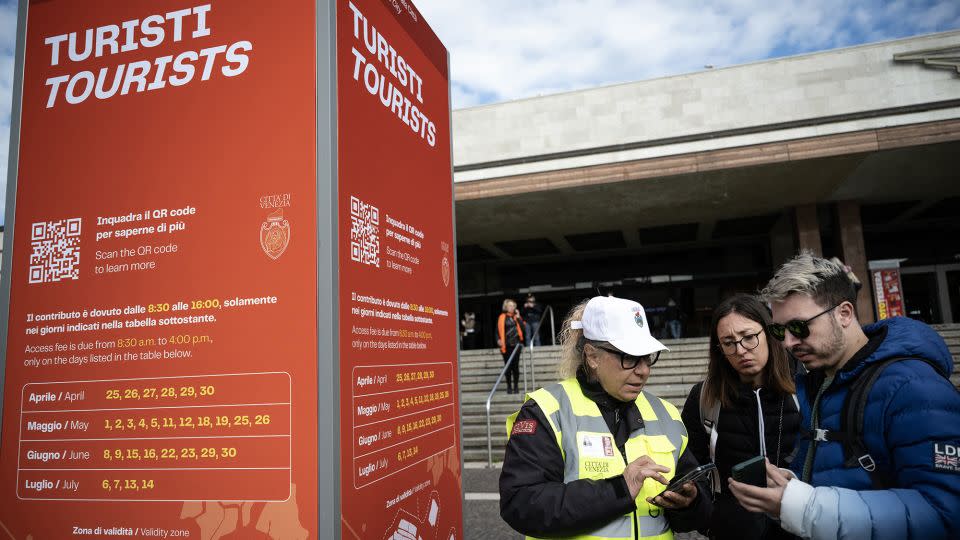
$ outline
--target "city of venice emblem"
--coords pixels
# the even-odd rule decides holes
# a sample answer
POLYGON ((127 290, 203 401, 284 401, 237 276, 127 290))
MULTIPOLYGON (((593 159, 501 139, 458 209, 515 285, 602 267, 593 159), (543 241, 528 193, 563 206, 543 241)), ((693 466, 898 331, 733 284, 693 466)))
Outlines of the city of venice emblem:
POLYGON ((278 210, 268 216, 266 221, 261 224, 260 233, 260 244, 265 254, 274 260, 278 259, 285 251, 288 246, 290 238, 290 226, 288 220, 283 218, 282 210, 278 210))

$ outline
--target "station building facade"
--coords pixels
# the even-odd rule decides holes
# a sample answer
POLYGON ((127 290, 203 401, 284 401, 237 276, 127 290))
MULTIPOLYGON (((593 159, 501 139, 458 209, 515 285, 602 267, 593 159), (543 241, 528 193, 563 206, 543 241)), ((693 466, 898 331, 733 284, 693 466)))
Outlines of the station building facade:
POLYGON ((760 289, 778 265, 802 249, 843 259, 865 283, 858 305, 862 322, 876 317, 868 269, 872 261, 898 261, 907 315, 934 324, 960 321, 960 30, 680 75, 453 111, 454 170, 460 312, 476 313, 478 347, 494 346, 493 323, 506 296, 518 299, 533 291, 542 305, 552 305, 559 320, 570 306, 599 292, 640 300, 657 327, 669 299, 674 299, 683 315, 684 336, 708 335, 711 309, 727 294, 760 289))

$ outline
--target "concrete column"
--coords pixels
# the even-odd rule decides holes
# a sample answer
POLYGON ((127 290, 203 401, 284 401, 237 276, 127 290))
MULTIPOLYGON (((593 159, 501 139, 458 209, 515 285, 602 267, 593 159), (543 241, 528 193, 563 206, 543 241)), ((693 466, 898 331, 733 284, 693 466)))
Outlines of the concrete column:
POLYGON ((850 266, 854 274, 860 279, 863 286, 858 296, 857 306, 860 322, 864 325, 875 321, 872 296, 872 290, 865 251, 862 223, 860 213, 860 203, 855 201, 842 201, 835 205, 836 219, 839 230, 839 237, 841 258, 846 265, 850 266))
POLYGON ((955 322, 955 314, 953 314, 950 299, 950 292, 949 285, 946 274, 946 270, 942 269, 938 269, 936 273, 938 293, 943 323, 951 324, 955 322))
POLYGON ((818 256, 822 256, 822 246, 820 236, 820 231, 817 214, 817 208, 815 204, 809 204, 807 205, 797 206, 794 213, 795 219, 795 226, 797 241, 797 246, 799 250, 807 250, 818 256))

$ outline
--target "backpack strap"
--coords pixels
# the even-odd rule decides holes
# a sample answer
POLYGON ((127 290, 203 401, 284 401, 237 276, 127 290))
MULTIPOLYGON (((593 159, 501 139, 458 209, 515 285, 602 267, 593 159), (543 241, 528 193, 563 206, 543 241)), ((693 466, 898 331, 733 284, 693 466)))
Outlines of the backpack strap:
POLYGON ((841 432, 846 435, 839 439, 843 446, 844 467, 850 468, 859 466, 865 470, 870 476, 874 489, 886 489, 891 483, 889 475, 877 468, 875 461, 869 452, 863 439, 863 427, 866 405, 870 391, 885 367, 902 358, 895 357, 872 364, 866 367, 854 381, 844 401, 841 418, 841 432))
MULTIPOLYGON (((706 380, 700 385, 699 403, 701 422, 709 438, 709 456, 711 463, 716 463, 715 455, 718 436, 718 425, 721 402, 717 399, 712 403, 707 403, 703 387, 706 383, 706 380)), ((711 474, 713 487, 713 492, 720 493, 720 480, 718 469, 713 469, 711 474)))
POLYGON ((932 366, 939 375, 944 376, 937 365, 929 359, 919 357, 901 356, 888 358, 866 366, 853 382, 845 398, 842 410, 840 431, 833 431, 818 429, 813 431, 803 430, 800 437, 820 441, 840 442, 843 446, 844 467, 850 468, 859 466, 869 474, 874 489, 887 489, 894 485, 890 471, 880 469, 866 447, 863 434, 865 411, 869 394, 876 381, 887 366, 902 360, 920 360, 932 366))

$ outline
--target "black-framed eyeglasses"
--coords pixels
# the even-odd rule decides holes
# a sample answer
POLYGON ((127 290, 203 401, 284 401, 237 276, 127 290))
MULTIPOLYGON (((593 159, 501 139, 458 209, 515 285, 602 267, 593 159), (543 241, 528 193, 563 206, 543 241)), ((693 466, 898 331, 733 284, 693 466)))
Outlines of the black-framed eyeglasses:
POLYGON ((611 353, 619 357, 622 369, 627 370, 631 370, 636 368, 636 366, 642 362, 648 366, 653 366, 658 360, 661 351, 657 351, 651 354, 640 356, 633 356, 618 350, 593 345, 598 349, 611 353))
POLYGON ((717 347, 725 354, 735 354, 737 351, 737 345, 742 346, 744 350, 753 350, 760 344, 759 335, 763 333, 762 329, 757 332, 758 333, 744 335, 740 340, 734 341, 720 341, 717 347))
POLYGON ((767 330, 773 337, 779 341, 783 341, 788 330, 792 335, 798 339, 802 339, 807 338, 810 334, 809 323, 815 319, 837 308, 840 304, 836 305, 821 312, 805 320, 790 320, 783 324, 773 323, 767 325, 767 330))

